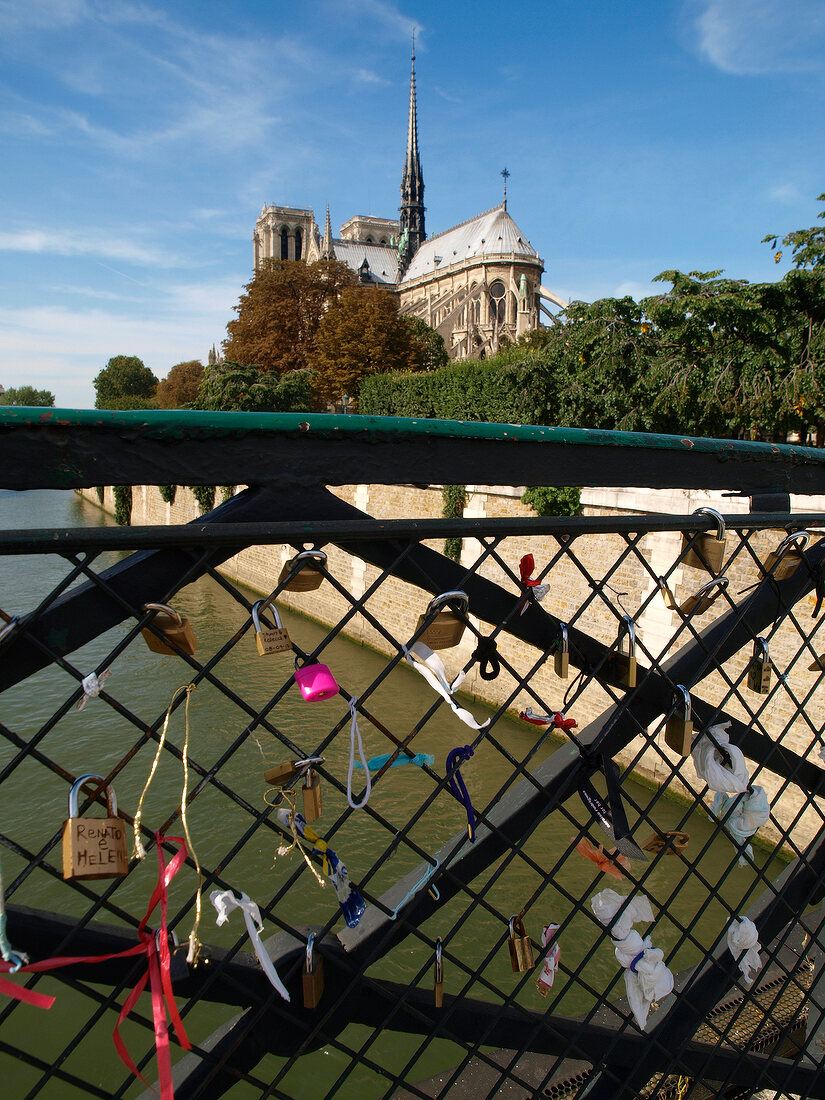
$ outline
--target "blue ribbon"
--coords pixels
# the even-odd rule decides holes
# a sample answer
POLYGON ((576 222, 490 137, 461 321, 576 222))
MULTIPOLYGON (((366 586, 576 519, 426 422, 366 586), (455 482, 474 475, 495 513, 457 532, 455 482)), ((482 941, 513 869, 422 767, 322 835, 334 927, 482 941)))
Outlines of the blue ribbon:
MULTIPOLYGON (((432 767, 434 763, 434 756, 430 754, 419 753, 411 756, 399 754, 390 765, 391 768, 409 764, 421 767, 432 767)), ((367 768, 371 771, 377 771, 386 764, 393 754, 387 753, 371 757, 367 762, 367 768)), ((363 765, 357 759, 354 763, 354 768, 363 769, 363 765)))
POLYGON ((448 753, 446 760, 445 769, 448 774, 448 788, 457 800, 463 803, 467 814, 469 837, 472 843, 475 839, 475 819, 473 807, 466 786, 459 770, 459 765, 467 761, 474 755, 474 751, 470 745, 455 748, 448 753))

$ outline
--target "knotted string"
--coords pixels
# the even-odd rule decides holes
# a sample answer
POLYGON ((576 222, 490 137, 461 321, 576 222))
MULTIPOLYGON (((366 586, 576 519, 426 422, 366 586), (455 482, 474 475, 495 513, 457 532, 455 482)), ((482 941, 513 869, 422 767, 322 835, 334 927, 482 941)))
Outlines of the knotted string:
POLYGON ((368 803, 371 793, 371 777, 365 754, 363 743, 357 719, 357 698, 349 698, 349 708, 351 717, 350 728, 350 748, 347 781, 347 801, 349 806, 355 810, 364 808, 368 803), (353 800, 352 789, 352 778, 354 766, 356 741, 363 768, 366 773, 366 787, 361 801, 357 803, 353 800))
POLYGON ((520 560, 519 564, 521 585, 526 590, 524 596, 519 605, 520 614, 523 615, 530 602, 539 602, 543 600, 549 590, 549 584, 543 584, 536 580, 531 578, 535 568, 534 558, 532 554, 526 554, 520 560))
POLYGON ((448 774, 447 787, 457 800, 463 803, 467 816, 467 823, 469 838, 472 843, 475 839, 475 818, 473 806, 463 778, 459 769, 460 764, 468 761, 474 754, 473 748, 469 745, 452 749, 447 755, 445 769, 448 774))
POLYGON ((495 638, 479 636, 476 647, 471 658, 479 663, 479 674, 484 681, 491 681, 499 676, 501 669, 501 664, 497 649, 495 638))
POLYGON ((187 955, 187 962, 196 965, 201 944, 197 935, 201 917, 201 908, 202 872, 190 835, 187 813, 188 785, 189 711, 190 697, 197 685, 192 682, 175 690, 166 711, 160 739, 150 771, 139 800, 133 826, 134 836, 134 858, 141 859, 145 858, 146 852, 140 833, 143 805, 156 772, 167 735, 173 706, 181 693, 185 693, 185 736, 182 756, 183 772, 183 784, 180 809, 182 822, 189 851, 195 864, 198 883, 195 901, 195 918, 189 938, 189 947, 187 955))
MULTIPOLYGON (((305 862, 321 888, 325 888, 326 882, 312 862, 304 847, 296 825, 297 797, 294 789, 275 788, 282 795, 282 800, 288 803, 289 807, 285 815, 293 839, 290 845, 281 844, 277 850, 277 855, 282 857, 287 855, 296 848, 299 850, 305 862)), ((323 851, 324 865, 324 873, 328 873, 326 855, 323 851)), ((264 796, 268 805, 274 805, 264 796)), ((279 810, 279 815, 284 812, 279 810)))
POLYGON ((89 700, 98 697, 106 681, 111 674, 111 668, 107 668, 99 674, 93 672, 82 679, 83 696, 78 702, 75 709, 79 712, 83 710, 89 700))
MULTIPOLYGON (((425 873, 407 892, 403 898, 395 907, 393 911, 389 916, 389 920, 396 920, 401 909, 411 900, 421 887, 425 885, 433 876, 440 867, 440 862, 437 858, 433 857, 434 862, 433 866, 429 867, 425 873)), ((429 889, 435 900, 440 900, 440 894, 437 888, 433 885, 429 889)))

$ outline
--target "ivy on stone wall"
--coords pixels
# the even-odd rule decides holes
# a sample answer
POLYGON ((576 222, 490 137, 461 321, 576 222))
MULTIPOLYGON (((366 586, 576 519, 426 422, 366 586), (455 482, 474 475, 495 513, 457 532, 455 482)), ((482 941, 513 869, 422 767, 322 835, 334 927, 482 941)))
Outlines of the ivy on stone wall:
POLYGON ((116 523, 122 526, 129 526, 131 521, 132 501, 132 486, 117 485, 113 487, 114 503, 115 505, 114 516, 116 523))
POLYGON ((234 496, 237 485, 223 485, 221 488, 221 501, 226 502, 234 496))
MULTIPOLYGON (((467 500, 466 485, 443 485, 442 490, 442 496, 443 506, 442 513, 445 518, 462 518, 467 500)), ((462 539, 458 537, 450 537, 445 540, 444 555, 455 561, 459 561, 462 547, 462 539)))
POLYGON ((198 504, 201 514, 211 511, 213 509, 215 500, 215 486, 191 486, 191 490, 198 504))
POLYGON ((170 505, 174 504, 176 496, 177 486, 173 484, 158 485, 158 491, 161 498, 164 502, 170 505))
POLYGON ((95 489, 96 495, 101 506, 104 504, 105 487, 101 486, 97 486, 95 489))

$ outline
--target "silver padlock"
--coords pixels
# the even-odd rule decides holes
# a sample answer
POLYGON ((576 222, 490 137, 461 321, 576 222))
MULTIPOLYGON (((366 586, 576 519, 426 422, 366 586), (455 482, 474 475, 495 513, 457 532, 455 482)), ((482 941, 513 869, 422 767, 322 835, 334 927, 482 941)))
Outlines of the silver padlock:
POLYGON ((262 656, 283 652, 291 651, 291 642, 286 629, 282 625, 279 613, 273 602, 261 600, 254 603, 252 607, 252 617, 258 654, 262 656), (276 623, 275 628, 262 627, 259 619, 260 609, 266 610, 268 607, 271 611, 276 623))
POLYGON ((750 689, 765 696, 770 693, 771 669, 771 662, 767 642, 764 637, 758 637, 754 643, 754 650, 747 677, 747 684, 750 689))
POLYGON ((681 702, 677 702, 675 710, 667 719, 665 730, 665 742, 673 751, 686 758, 691 755, 693 729, 691 697, 687 688, 682 685, 677 685, 676 692, 682 695, 681 702))
POLYGON ((637 664, 635 652, 636 647, 635 624, 632 617, 626 615, 622 617, 619 629, 618 643, 619 649, 614 655, 614 668, 617 679, 628 688, 636 687, 637 664), (626 653, 624 650, 625 637, 627 641, 626 653))
POLYGON ((717 511, 711 508, 704 507, 695 511, 693 515, 707 515, 715 520, 717 527, 716 537, 705 532, 692 536, 684 532, 682 537, 683 565, 706 569, 716 575, 721 570, 725 555, 726 546, 724 518, 717 511))
POLYGON ((560 638, 557 644, 554 654, 554 670, 556 675, 563 679, 567 679, 569 674, 569 651, 568 632, 566 624, 562 622, 560 625, 560 638))

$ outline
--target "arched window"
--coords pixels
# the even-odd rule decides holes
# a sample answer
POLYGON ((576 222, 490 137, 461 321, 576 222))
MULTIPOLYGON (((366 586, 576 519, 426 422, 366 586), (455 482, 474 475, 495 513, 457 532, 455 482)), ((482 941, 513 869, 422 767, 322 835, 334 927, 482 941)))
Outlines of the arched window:
POLYGON ((300 261, 302 254, 302 233, 300 229, 297 229, 295 235, 295 259, 300 261))
POLYGON ((280 234, 280 256, 281 260, 288 260, 288 236, 286 227, 283 227, 280 234))
POLYGON ((506 301, 505 296, 507 292, 502 281, 496 280, 491 284, 490 291, 490 322, 499 325, 505 323, 506 301))

